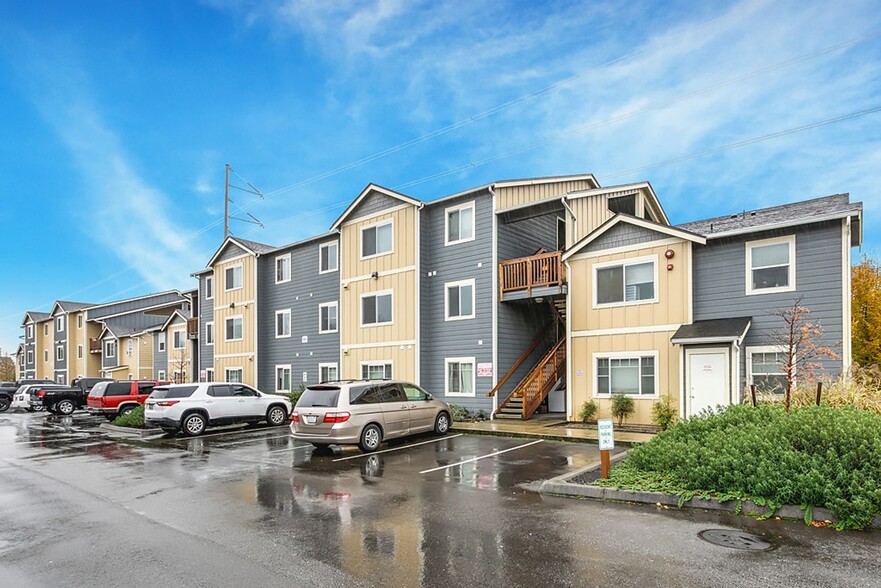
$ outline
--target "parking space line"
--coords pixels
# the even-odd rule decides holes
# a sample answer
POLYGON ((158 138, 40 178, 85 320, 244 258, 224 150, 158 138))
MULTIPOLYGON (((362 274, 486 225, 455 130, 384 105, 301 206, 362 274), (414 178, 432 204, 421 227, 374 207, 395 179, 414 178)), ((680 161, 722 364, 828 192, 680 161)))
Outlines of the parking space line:
POLYGON ((437 467, 421 471, 418 473, 423 474, 430 473, 436 471, 446 469, 473 462, 483 459, 530 446, 544 441, 543 438, 535 441, 489 454, 465 460, 452 464, 437 467))
POLYGON ((451 439, 464 435, 462 434, 456 434, 426 441, 395 448, 378 451, 370 453, 366 453, 335 459, 332 462, 336 462, 354 459, 362 458, 377 454, 391 452, 418 446, 442 441, 446 439, 451 439))
POLYGON ((286 448, 282 449, 277 449, 268 451, 269 454, 272 454, 293 451, 300 449, 309 448, 314 447, 310 444, 300 445, 286 448))

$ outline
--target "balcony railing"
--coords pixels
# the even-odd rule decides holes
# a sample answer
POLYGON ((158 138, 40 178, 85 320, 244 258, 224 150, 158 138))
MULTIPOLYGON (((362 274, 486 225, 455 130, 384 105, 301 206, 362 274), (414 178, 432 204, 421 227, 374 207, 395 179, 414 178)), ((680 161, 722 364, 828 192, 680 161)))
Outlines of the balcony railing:
POLYGON ((96 338, 89 338, 89 353, 100 353, 102 350, 102 343, 100 339, 96 338))
POLYGON ((188 318, 187 321, 187 335, 189 339, 197 339, 199 334, 199 318, 188 318))
POLYGON ((499 287, 500 295, 503 299, 506 293, 518 291, 526 291, 527 296, 532 296, 533 289, 537 288, 558 287, 563 285, 566 279, 564 267, 562 263, 562 253, 557 251, 504 261, 499 263, 499 287))

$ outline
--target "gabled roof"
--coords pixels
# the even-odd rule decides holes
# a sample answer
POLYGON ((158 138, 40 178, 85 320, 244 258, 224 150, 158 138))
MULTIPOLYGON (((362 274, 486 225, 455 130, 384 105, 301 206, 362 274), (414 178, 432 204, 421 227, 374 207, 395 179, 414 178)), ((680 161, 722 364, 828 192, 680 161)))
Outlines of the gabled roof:
POLYGON ((65 313, 70 313, 96 306, 91 303, 84 303, 58 300, 55 303, 50 313, 54 317, 58 309, 65 313))
POLYGON ((700 244, 705 244, 706 240, 702 235, 678 228, 633 216, 625 213, 618 213, 595 229, 570 247, 561 258, 565 261, 575 255, 590 243, 594 241, 614 227, 621 223, 625 223, 648 229, 663 234, 700 244))
MULTIPOLYGON (((212 267, 217 258, 226 248, 230 243, 234 244, 255 256, 259 256, 273 251, 275 247, 265 244, 247 240, 238 237, 228 236, 214 254, 207 265, 212 267)), ((199 274, 204 273, 199 271, 199 274)))
POLYGON ((502 180, 494 183, 494 187, 508 187, 526 185, 533 185, 566 181, 589 180, 598 188, 601 186, 593 174, 579 174, 577 175, 551 176, 528 178, 502 180))
POLYGON ((371 183, 370 182, 362 191, 359 195, 346 209, 331 226, 332 231, 338 229, 345 220, 371 192, 377 192, 399 200, 404 203, 419 206, 424 203, 421 201, 384 187, 371 183))
POLYGON ((727 342, 741 344, 751 325, 752 317, 735 317, 729 318, 701 320, 685 325, 681 325, 671 338, 671 344, 693 344, 727 342))
POLYGON ((22 326, 28 323, 29 320, 35 323, 43 322, 51 318, 51 314, 42 312, 31 311, 27 311, 24 316, 22 323, 22 326))
POLYGON ((603 194, 613 195, 619 193, 623 195, 634 193, 638 191, 644 191, 648 193, 652 204, 656 212, 660 214, 661 218, 665 223, 670 224, 669 219, 661 203, 649 182, 639 182, 641 183, 625 184, 609 186, 588 190, 573 192, 567 195, 567 199, 573 199, 603 194))
POLYGON ((146 327, 141 327, 114 325, 110 325, 104 324, 101 332, 98 338, 100 341, 105 335, 105 333, 109 333, 116 339, 138 335, 154 331, 160 330, 162 326, 162 323, 158 323, 154 325, 146 327))
MULTIPOLYGON (((89 310, 94 310, 116 305, 137 301, 153 297, 157 297, 173 293, 181 295, 180 291, 176 289, 172 289, 164 291, 157 292, 140 296, 119 300, 93 305, 89 305, 89 310)), ((143 310, 141 309, 134 309, 133 312, 139 310, 143 310)))
POLYGON ((156 330, 160 331, 164 331, 173 323, 176 318, 181 318, 186 324, 187 318, 179 310, 175 310, 161 326, 156 330))
MULTIPOLYGON (((782 205, 711 218, 682 224, 677 227, 699 233, 710 239, 819 222, 855 216, 858 224, 861 220, 862 212, 862 202, 850 203, 849 194, 844 193, 782 205)), ((852 236, 852 245, 861 244, 861 226, 857 226, 852 236)))

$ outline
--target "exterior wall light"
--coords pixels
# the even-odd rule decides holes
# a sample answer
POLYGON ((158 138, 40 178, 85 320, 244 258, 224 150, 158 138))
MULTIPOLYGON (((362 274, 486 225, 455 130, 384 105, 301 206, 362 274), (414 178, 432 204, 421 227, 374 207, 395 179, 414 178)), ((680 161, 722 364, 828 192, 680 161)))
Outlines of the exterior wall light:
POLYGON ((669 249, 665 251, 665 254, 664 254, 667 259, 671 259, 673 258, 675 254, 674 250, 670 249, 669 249))

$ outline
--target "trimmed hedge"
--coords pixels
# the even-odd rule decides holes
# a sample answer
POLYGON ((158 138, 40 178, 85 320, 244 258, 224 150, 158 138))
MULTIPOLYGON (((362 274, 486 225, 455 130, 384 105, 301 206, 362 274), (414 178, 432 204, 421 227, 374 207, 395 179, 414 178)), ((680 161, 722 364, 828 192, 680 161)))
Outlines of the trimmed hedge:
POLYGON ((138 407, 123 415, 116 418, 112 423, 115 426, 135 428, 145 428, 144 417, 144 405, 139 405, 138 407))
POLYGON ((680 498, 698 495, 714 495, 723 500, 746 499, 769 506, 769 516, 782 504, 800 505, 805 511, 807 520, 814 505, 828 508, 840 521, 835 528, 865 528, 881 510, 881 416, 853 408, 812 407, 794 408, 788 416, 782 407, 734 405, 717 414, 688 419, 632 450, 624 465, 612 470, 612 479, 603 484, 634 489, 679 489, 680 498))

